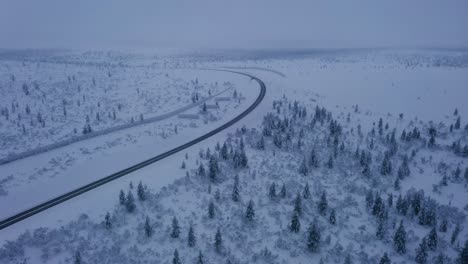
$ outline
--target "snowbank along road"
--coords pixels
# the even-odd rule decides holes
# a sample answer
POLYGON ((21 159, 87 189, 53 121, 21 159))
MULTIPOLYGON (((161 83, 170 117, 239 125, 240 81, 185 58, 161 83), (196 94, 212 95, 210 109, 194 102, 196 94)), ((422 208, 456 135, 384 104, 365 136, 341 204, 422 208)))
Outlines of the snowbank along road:
POLYGON ((190 147, 214 135, 231 126, 253 111, 262 101, 266 93, 266 87, 263 81, 252 75, 246 73, 228 70, 222 70, 220 69, 216 71, 222 71, 229 72, 246 76, 259 83, 260 88, 260 92, 254 103, 250 106, 238 116, 217 128, 203 135, 180 146, 154 157, 115 173, 93 182, 55 198, 12 216, 1 221, 0 222, 0 230, 12 225, 22 220, 30 217, 56 205, 66 201, 74 197, 96 188, 149 165, 190 147))

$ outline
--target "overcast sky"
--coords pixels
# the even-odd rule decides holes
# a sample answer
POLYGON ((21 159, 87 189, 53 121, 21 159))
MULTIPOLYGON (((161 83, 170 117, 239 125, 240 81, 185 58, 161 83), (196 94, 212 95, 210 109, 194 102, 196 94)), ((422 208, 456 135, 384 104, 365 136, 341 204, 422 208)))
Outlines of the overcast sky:
POLYGON ((468 0, 344 0, 340 1, 284 0, 137 0, 0 0, 0 47, 7 48, 139 48, 167 47, 188 48, 301 48, 400 46, 468 46, 468 0))

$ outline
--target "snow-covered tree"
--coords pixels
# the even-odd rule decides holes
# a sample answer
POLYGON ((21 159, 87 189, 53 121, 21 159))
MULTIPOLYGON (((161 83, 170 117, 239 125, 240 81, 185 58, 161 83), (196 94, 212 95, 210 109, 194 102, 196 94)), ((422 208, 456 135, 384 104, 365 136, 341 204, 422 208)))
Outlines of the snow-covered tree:
POLYGON ((396 232, 395 233, 393 241, 394 243, 394 247, 397 253, 402 254, 406 253, 406 233, 405 229, 403 225, 403 221, 401 220, 400 224, 396 232))
POLYGON ((302 214, 302 201, 300 193, 298 193, 295 200, 294 201, 294 213, 297 213, 300 217, 302 214))
POLYGON ((174 238, 179 238, 180 234, 180 228, 177 218, 174 216, 172 220, 171 233, 171 237, 174 238))
POLYGON ((314 221, 310 226, 308 230, 307 245, 308 249, 313 252, 317 252, 320 246, 321 236, 320 230, 316 223, 314 221))
POLYGON ((144 228, 145 234, 147 237, 151 237, 153 235, 154 231, 152 226, 151 225, 149 217, 147 216, 145 220, 144 228))
POLYGON ((141 181, 140 181, 137 187, 137 194, 140 201, 142 201, 146 200, 146 191, 141 181))
POLYGON ((110 230, 112 227, 112 223, 111 219, 110 214, 108 211, 105 216, 104 224, 106 228, 106 229, 110 230))
POLYGON ((220 254, 221 253, 223 248, 223 244, 222 235, 220 229, 218 228, 215 235, 214 242, 215 251, 220 254))
POLYGON ((232 199, 234 202, 238 202, 240 200, 239 187, 239 177, 237 174, 234 179, 234 182, 232 192, 232 196, 231 194, 232 199))
POLYGON ((327 210, 328 206, 327 196, 325 191, 323 191, 318 204, 318 210, 321 215, 325 215, 327 210))
POLYGON ((253 221, 255 217, 255 213, 254 204, 252 200, 251 199, 248 203, 245 214, 245 218, 248 222, 252 222, 253 221))
POLYGON ((290 229, 291 232, 298 233, 300 230, 300 221, 299 216, 297 212, 294 212, 291 220, 290 229))
POLYGON ((423 238, 422 241, 419 246, 416 250, 416 255, 415 259, 416 263, 421 264, 426 264, 427 262, 428 253, 427 250, 427 243, 425 238, 423 238))
POLYGON ((279 196, 282 198, 286 198, 287 194, 286 186, 283 182, 283 184, 280 191, 279 196))
POLYGON ((392 173, 392 166, 390 158, 390 156, 389 152, 386 152, 384 156, 384 158, 381 165, 380 170, 381 175, 388 175, 392 173))
POLYGON ((210 201, 208 207, 208 214, 209 218, 213 219, 215 216, 215 206, 213 202, 214 201, 210 201))
POLYGON ((193 226, 194 225, 190 225, 188 233, 187 242, 188 246, 190 247, 194 247, 196 244, 196 239, 197 241, 195 233, 193 226))
POLYGON ((438 243, 438 236, 437 231, 435 227, 433 227, 427 237, 427 246, 430 250, 434 251, 437 249, 438 243))
POLYGON ((120 190, 119 197, 119 201, 120 205, 124 205, 126 204, 126 200, 124 191, 122 190, 120 190))
POLYGON ((311 198, 310 188, 308 183, 306 183, 306 184, 303 191, 303 198, 306 200, 311 198))
POLYGON ((74 264, 80 264, 82 263, 82 259, 81 254, 79 250, 78 249, 75 253, 74 260, 74 264))
POLYGON ((387 253, 384 253, 384 254, 381 259, 380 258, 379 264, 391 264, 391 262, 390 258, 389 258, 387 253))
POLYGON ((182 264, 181 260, 180 259, 179 254, 177 249, 175 249, 174 252, 173 257, 172 264, 182 264))
POLYGON ((268 196, 269 194, 270 199, 272 199, 272 200, 276 199, 276 184, 273 182, 269 187, 268 196))
POLYGON ((330 213, 329 219, 329 223, 333 225, 337 224, 336 223, 336 213, 335 209, 332 209, 330 213))
POLYGON ((131 191, 129 190, 126 197, 125 201, 125 205, 128 212, 132 213, 135 209, 136 208, 135 201, 134 197, 131 191))

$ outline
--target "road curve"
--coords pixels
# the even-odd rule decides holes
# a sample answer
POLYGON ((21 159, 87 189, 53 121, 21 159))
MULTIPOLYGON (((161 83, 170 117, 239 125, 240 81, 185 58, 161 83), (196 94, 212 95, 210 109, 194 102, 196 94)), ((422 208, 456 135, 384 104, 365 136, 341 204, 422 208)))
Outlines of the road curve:
POLYGON ((262 101, 266 93, 266 87, 263 81, 252 75, 245 73, 236 71, 216 69, 211 69, 209 70, 223 71, 243 75, 249 77, 260 85, 261 91, 254 103, 233 119, 206 134, 199 137, 171 150, 120 171, 93 182, 43 203, 5 219, 0 221, 0 230, 1 230, 18 222, 41 212, 56 205, 64 202, 72 198, 96 188, 109 182, 117 179, 165 158, 179 152, 196 144, 212 136, 233 125, 254 110, 262 101))

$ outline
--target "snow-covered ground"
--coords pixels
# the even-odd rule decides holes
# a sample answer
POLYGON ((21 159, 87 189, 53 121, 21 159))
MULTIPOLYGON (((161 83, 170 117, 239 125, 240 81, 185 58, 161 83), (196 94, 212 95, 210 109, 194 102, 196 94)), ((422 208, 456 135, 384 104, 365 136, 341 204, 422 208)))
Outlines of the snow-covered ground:
MULTIPOLYGON (((72 263, 79 251, 84 263, 172 263, 175 248, 184 263, 195 263, 200 250, 208 263, 305 263, 311 262, 336 263, 378 263, 385 252, 394 263, 412 263, 421 256, 420 243, 433 227, 439 233, 435 250, 425 250, 429 264, 441 256, 445 263, 455 263, 468 237, 467 207, 468 162, 462 148, 467 145, 468 87, 468 59, 465 51, 421 50, 350 50, 296 53, 280 52, 214 57, 206 56, 157 58, 159 63, 152 64, 153 56, 118 54, 120 65, 142 71, 166 64, 164 71, 183 80, 197 80, 203 84, 229 82, 247 98, 239 103, 231 101, 214 112, 216 120, 191 127, 188 121, 175 118, 118 132, 1 166, 2 185, 9 193, 0 197, 2 214, 6 216, 82 183, 106 175, 194 138, 228 120, 251 104, 258 93, 257 84, 242 76, 184 68, 229 68, 252 73, 267 84, 267 96, 260 106, 239 124, 187 150, 64 203, 0 231, 4 248, 0 250, 0 260, 13 263, 25 260, 29 263, 72 263), (406 253, 398 253, 394 245, 394 236, 401 220, 406 231, 406 253), (137 210, 129 213, 125 205, 119 205, 119 190, 133 193, 137 210), (297 210, 297 193, 301 198, 300 230, 296 233, 291 231, 291 220, 297 210), (318 227, 320 235, 318 250, 311 250, 309 225, 318 227), (188 246, 187 237, 190 225, 194 228, 197 239, 194 247, 188 246), (137 187, 140 180, 145 186, 146 200, 139 201, 137 187), (181 230, 180 237, 173 238, 173 217, 178 219, 181 230), (410 174, 398 173, 406 155, 410 174), (215 234, 218 228, 222 236, 222 246, 216 249, 215 234), (245 215, 250 200, 256 215, 251 219, 245 215), (312 149, 316 153, 319 166, 315 167, 310 161, 312 149), (320 204, 324 191, 329 204, 322 210, 320 204), (219 172, 210 175, 214 160, 218 162, 219 172), (232 198, 236 183, 239 191, 239 201, 232 198), (370 197, 383 199, 383 205, 372 201, 368 209, 370 197), (276 199, 270 196, 272 183, 276 184, 276 199), (215 147, 218 142, 227 146, 227 156, 222 149, 215 147), (247 168, 241 163, 244 151, 248 160, 247 168), (172 130, 177 121, 181 128, 176 135, 172 130), (109 211, 111 227, 103 223, 109 211), (205 177, 199 173, 200 163, 206 169, 205 177), (384 166, 386 153, 392 168, 384 166), (213 217, 209 216, 210 203, 214 204, 213 217), (432 145, 430 127, 436 132, 432 145), (283 198, 280 192, 283 184, 287 191, 283 198), (333 211, 337 223, 329 221, 333 211), (145 230, 146 216, 151 227, 145 230), (75 165, 67 166, 67 156, 75 165), (265 148, 258 148, 263 137, 265 148), (160 136, 162 130, 168 134, 167 138, 160 136), (33 179, 41 171, 41 180, 33 179), (378 226, 384 232, 376 236, 378 226), (409 210, 401 209, 407 201, 409 210), (316 106, 326 109, 317 113, 316 106), (311 196, 304 193, 307 185, 311 196), (394 201, 389 204, 389 194, 394 201)), ((102 64, 102 55, 90 54, 87 60, 102 64)), ((122 98, 130 105, 139 98, 122 98)), ((131 108, 130 116, 140 111, 144 108, 131 108)))

